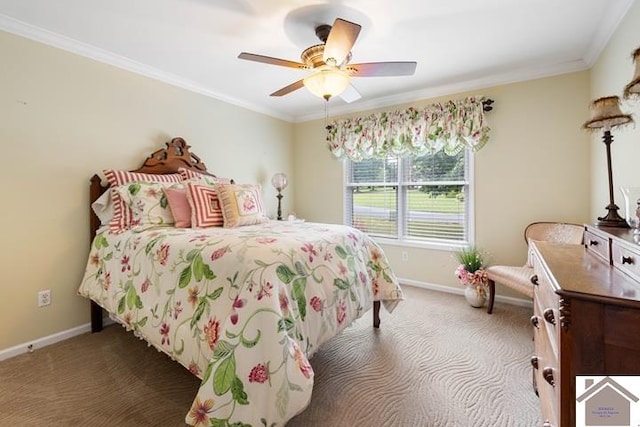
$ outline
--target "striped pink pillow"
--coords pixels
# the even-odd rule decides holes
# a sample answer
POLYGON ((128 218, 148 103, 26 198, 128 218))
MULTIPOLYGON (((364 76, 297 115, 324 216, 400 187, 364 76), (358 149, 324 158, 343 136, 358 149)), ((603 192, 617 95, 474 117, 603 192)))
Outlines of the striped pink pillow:
POLYGON ((228 184, 233 182, 233 180, 226 178, 222 178, 181 167, 182 168, 178 168, 178 172, 180 173, 184 180, 188 180, 192 181, 194 180, 198 180, 205 183, 210 185, 214 185, 220 183, 228 184))
POLYGON ((223 227, 224 221, 221 206, 216 189, 212 186, 186 181, 186 188, 187 197, 191 210, 191 224, 192 228, 223 227))
POLYGON ((178 171, 181 175, 184 181, 185 180, 189 180, 187 179, 206 177, 210 177, 212 176, 204 173, 197 172, 193 170, 182 167, 181 166, 178 170, 178 171))
MULTIPOLYGON (((111 188, 115 189, 121 185, 136 181, 162 183, 178 183, 182 181, 182 177, 179 173, 173 174, 149 174, 116 170, 103 170, 104 173, 111 188)), ((111 232, 118 233, 128 229, 131 225, 133 215, 131 211, 117 191, 111 191, 113 204, 114 213, 113 217, 109 223, 109 228, 111 232)))

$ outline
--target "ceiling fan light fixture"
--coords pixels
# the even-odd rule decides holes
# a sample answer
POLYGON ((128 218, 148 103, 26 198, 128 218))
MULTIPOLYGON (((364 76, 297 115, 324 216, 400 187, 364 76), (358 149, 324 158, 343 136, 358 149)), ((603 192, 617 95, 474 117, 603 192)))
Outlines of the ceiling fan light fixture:
POLYGON ((350 76, 348 72, 335 67, 324 66, 317 71, 304 78, 303 82, 305 87, 313 94, 328 101, 331 97, 339 95, 350 85, 350 76))

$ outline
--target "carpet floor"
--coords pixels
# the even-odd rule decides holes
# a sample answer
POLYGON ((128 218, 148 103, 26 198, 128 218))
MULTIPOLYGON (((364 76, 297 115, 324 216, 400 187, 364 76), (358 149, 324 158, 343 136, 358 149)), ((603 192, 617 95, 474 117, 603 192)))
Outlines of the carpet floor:
MULTIPOLYGON (((381 329, 372 329, 371 312, 321 347, 311 361, 316 375, 312 401, 307 409, 289 422, 287 427, 416 426, 528 427, 542 424, 538 399, 532 389, 529 359, 533 352, 532 332, 529 322, 531 308, 498 304, 491 316, 483 309, 472 309, 461 296, 404 286, 406 298, 390 316, 383 308, 381 329)), ((87 426, 106 427, 185 426, 184 419, 200 383, 185 369, 117 325, 111 325, 99 334, 86 334, 0 362, 0 426, 87 426)))

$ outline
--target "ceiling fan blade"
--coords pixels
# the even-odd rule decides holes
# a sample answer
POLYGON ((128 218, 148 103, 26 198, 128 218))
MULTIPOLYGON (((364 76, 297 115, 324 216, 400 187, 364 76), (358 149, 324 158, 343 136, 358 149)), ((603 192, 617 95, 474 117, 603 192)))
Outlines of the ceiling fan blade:
POLYGON ((325 45, 323 59, 326 64, 332 59, 336 61, 334 65, 341 65, 350 52, 361 30, 361 26, 352 22, 337 18, 334 23, 328 36, 325 45))
POLYGON ((355 101, 361 98, 361 96, 359 92, 355 89, 353 85, 350 85, 339 95, 341 99, 348 103, 354 102, 355 101))
POLYGON ((270 96, 275 96, 277 97, 286 95, 290 93, 303 87, 304 83, 302 79, 301 79, 272 93, 270 96))
POLYGON ((307 68, 304 64, 297 62, 261 55, 243 52, 238 55, 238 59, 241 59, 258 62, 274 65, 286 67, 299 69, 303 69, 307 68))
POLYGON ((396 76, 405 76, 414 75, 417 64, 416 62, 377 62, 373 63, 348 64, 347 68, 352 74, 353 76, 362 77, 396 76))

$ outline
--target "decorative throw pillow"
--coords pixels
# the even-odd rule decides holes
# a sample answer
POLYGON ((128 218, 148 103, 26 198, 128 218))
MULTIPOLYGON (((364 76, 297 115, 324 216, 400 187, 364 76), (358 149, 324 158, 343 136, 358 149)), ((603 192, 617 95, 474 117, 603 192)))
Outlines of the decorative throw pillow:
MULTIPOLYGON (((125 184, 138 181, 162 183, 178 183, 182 181, 182 177, 179 173, 173 174, 149 174, 115 170, 103 170, 111 188, 114 189, 125 184)), ((132 213, 117 191, 111 191, 114 211, 113 217, 109 223, 109 228, 111 232, 118 233, 124 231, 130 227, 132 219, 132 213)))
POLYGON ((214 186, 187 181, 186 184, 186 194, 191 210, 191 226, 194 228, 219 227, 223 226, 224 221, 220 203, 216 189, 214 186))
POLYGON ((169 207, 175 221, 175 227, 183 228, 187 228, 191 227, 191 217, 192 211, 188 201, 186 189, 179 189, 165 188, 164 191, 168 201, 169 207))
POLYGON ((266 222, 269 220, 265 212, 261 194, 261 186, 248 184, 241 185, 233 184, 221 184, 216 187, 222 206, 222 212, 224 220, 224 227, 235 227, 247 225, 251 225, 266 222))
POLYGON ((181 183, 162 183, 140 182, 132 182, 121 186, 116 189, 122 199, 128 206, 131 210, 132 214, 130 229, 134 231, 143 231, 153 227, 173 225, 175 221, 168 204, 168 200, 163 189, 168 188, 179 190, 184 188, 181 183))
POLYGON ((205 173, 201 173, 193 170, 180 167, 178 170, 184 180, 199 183, 204 183, 208 185, 215 185, 221 183, 227 184, 229 183, 233 183, 233 180, 226 178, 222 178, 211 175, 205 173))

